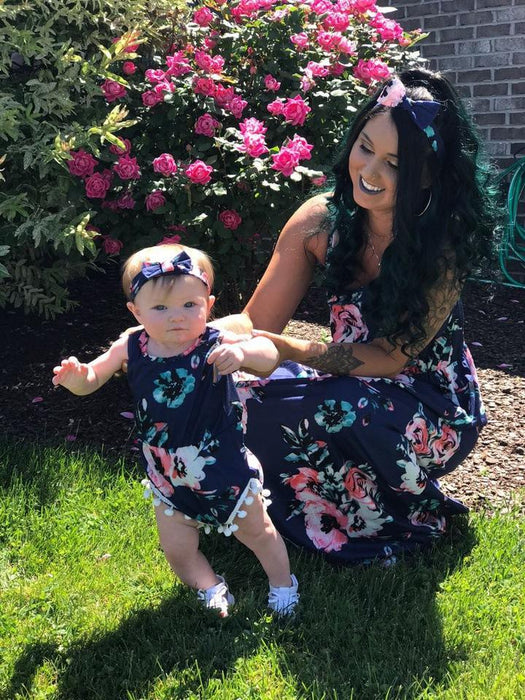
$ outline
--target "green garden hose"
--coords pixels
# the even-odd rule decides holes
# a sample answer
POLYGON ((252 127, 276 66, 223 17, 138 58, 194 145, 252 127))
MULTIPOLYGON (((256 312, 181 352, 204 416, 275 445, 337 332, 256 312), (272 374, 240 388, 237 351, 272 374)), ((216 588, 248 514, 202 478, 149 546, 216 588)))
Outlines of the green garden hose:
POLYGON ((499 252, 500 268, 507 280, 506 285, 525 288, 525 227, 518 222, 518 214, 520 199, 525 188, 525 157, 520 157, 502 172, 498 180, 502 181, 511 175, 507 197, 507 204, 503 238, 499 252), (521 278, 517 280, 516 275, 520 266, 522 271, 521 278))

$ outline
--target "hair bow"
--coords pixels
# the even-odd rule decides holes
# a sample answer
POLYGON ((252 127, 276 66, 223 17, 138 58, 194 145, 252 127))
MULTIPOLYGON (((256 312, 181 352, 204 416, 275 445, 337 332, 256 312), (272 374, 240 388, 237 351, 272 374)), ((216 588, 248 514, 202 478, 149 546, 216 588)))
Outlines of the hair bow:
POLYGON ((441 104, 437 101, 425 100, 412 100, 406 96, 406 88, 402 81, 396 77, 391 80, 383 89, 377 99, 377 104, 388 107, 393 108, 399 107, 407 112, 416 126, 426 135, 434 152, 439 153, 442 143, 441 139, 432 124, 435 117, 441 108, 441 104))
POLYGON ((191 258, 185 251, 182 251, 171 260, 161 262, 147 261, 143 262, 141 271, 133 278, 130 287, 130 296, 132 300, 136 297, 139 291, 148 281, 157 277, 168 275, 191 275, 201 280, 206 286, 210 292, 209 278, 207 273, 194 264, 191 258))

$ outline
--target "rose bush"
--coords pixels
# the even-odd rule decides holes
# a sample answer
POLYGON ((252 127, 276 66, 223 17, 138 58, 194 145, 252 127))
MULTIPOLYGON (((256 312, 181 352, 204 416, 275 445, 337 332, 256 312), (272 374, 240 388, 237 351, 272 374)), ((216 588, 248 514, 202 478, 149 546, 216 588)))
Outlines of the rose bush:
POLYGON ((311 190, 323 184, 336 148, 355 109, 375 85, 398 67, 418 63, 420 54, 412 48, 421 33, 407 33, 370 0, 239 0, 228 2, 192 2, 191 16, 173 40, 160 47, 131 34, 127 38, 129 54, 122 52, 122 41, 106 47, 113 75, 100 81, 100 93, 94 104, 98 120, 113 125, 103 133, 91 124, 72 130, 63 129, 53 155, 70 177, 68 197, 80 210, 89 210, 89 237, 100 244, 101 255, 108 250, 107 237, 122 243, 124 253, 168 239, 175 229, 182 242, 205 249, 216 263, 218 292, 222 292, 223 310, 236 311, 255 285, 283 222, 311 190))

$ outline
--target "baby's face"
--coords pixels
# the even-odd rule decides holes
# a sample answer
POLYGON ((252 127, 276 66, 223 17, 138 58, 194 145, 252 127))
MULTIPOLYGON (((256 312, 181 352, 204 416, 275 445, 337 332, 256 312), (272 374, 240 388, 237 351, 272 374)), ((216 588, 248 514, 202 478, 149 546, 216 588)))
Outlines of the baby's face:
POLYGON ((168 351, 178 354, 182 352, 194 342, 204 331, 210 311, 215 299, 209 295, 206 285, 198 278, 188 275, 170 276, 156 283, 149 281, 139 291, 134 301, 128 303, 128 307, 132 312, 161 352, 168 351))

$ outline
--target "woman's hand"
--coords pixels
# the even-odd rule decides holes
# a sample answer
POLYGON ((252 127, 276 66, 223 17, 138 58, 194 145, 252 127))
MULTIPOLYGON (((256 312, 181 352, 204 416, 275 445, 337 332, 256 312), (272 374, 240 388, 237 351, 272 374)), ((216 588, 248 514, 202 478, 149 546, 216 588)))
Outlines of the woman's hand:
POLYGON ((322 342, 305 340, 260 330, 253 330, 254 337, 261 336, 270 339, 276 347, 279 353, 280 363, 286 360, 291 360, 296 362, 303 363, 314 358, 322 356, 327 350, 327 345, 322 342))

